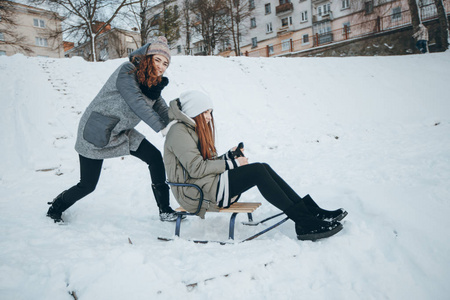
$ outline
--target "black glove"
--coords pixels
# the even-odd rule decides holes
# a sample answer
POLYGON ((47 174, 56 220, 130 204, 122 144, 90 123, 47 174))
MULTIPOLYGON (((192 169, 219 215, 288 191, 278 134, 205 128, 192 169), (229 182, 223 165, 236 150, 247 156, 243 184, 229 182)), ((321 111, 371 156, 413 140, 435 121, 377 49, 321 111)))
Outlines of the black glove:
POLYGON ((144 94, 149 98, 153 100, 155 100, 159 98, 161 94, 161 91, 168 85, 169 81, 167 77, 162 77, 162 78, 161 82, 156 85, 149 88, 145 86, 141 86, 141 89, 144 94))
POLYGON ((237 147, 234 151, 231 151, 233 157, 235 158, 240 157, 244 157, 244 155, 241 150, 242 148, 243 150, 244 146, 243 142, 240 142, 237 147))

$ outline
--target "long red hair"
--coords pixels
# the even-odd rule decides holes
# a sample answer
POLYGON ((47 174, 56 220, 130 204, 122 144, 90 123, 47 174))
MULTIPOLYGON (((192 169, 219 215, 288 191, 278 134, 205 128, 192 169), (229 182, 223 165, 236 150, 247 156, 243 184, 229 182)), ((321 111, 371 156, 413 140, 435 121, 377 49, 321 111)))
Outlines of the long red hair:
POLYGON ((149 88, 156 85, 161 82, 161 80, 162 76, 158 76, 157 73, 155 66, 154 68, 153 55, 145 55, 139 57, 140 61, 138 65, 136 66, 135 71, 139 84, 149 87, 149 88))
POLYGON ((211 122, 207 123, 203 113, 193 118, 196 124, 195 130, 198 136, 199 140, 199 149, 203 158, 205 159, 211 159, 217 155, 215 144, 215 132, 214 119, 211 111, 211 122))

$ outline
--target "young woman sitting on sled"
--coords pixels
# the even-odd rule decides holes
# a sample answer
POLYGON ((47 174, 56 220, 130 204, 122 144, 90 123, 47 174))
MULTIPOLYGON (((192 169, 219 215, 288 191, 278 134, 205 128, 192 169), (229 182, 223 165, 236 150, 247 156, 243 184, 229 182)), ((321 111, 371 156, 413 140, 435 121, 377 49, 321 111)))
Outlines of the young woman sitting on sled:
MULTIPOLYGON (((310 196, 300 197, 267 163, 248 163, 247 157, 236 157, 234 148, 222 156, 218 156, 215 145, 214 122, 212 113, 213 107, 211 99, 204 93, 197 91, 189 91, 184 93, 177 99, 170 102, 169 109, 170 128, 166 137, 164 148, 164 161, 168 179, 170 182, 195 184, 202 188, 204 195, 204 201, 199 216, 203 218, 206 210, 216 211, 221 207, 226 207, 232 204, 240 194, 256 186, 266 200, 284 212, 295 224, 296 233, 299 240, 315 240, 332 236, 337 233, 343 228, 340 222, 348 213, 342 209, 331 211, 320 208, 310 196)), ((172 186, 171 189, 180 205, 189 212, 195 212, 198 206, 198 192, 194 187, 186 187, 172 186)))

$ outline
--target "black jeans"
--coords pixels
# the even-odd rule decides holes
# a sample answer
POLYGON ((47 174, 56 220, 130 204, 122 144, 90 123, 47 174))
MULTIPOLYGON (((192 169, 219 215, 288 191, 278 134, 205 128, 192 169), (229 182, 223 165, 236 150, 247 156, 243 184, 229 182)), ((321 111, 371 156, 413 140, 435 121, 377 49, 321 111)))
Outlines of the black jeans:
POLYGON ((229 176, 229 188, 230 196, 233 197, 242 193, 255 186, 258 188, 264 198, 273 205, 283 211, 284 211, 294 204, 303 201, 301 197, 266 163, 253 163, 230 170, 228 174, 229 176))
MULTIPOLYGON (((94 191, 98 183, 102 168, 103 160, 93 159, 87 158, 79 154, 80 170, 80 182, 63 193, 63 210, 65 210, 71 206, 77 201, 94 191)), ((145 138, 141 143, 136 151, 130 151, 130 154, 140 159, 148 164, 152 183, 157 184, 161 183, 164 184, 166 179, 165 170, 162 158, 161 152, 147 140, 145 138)))

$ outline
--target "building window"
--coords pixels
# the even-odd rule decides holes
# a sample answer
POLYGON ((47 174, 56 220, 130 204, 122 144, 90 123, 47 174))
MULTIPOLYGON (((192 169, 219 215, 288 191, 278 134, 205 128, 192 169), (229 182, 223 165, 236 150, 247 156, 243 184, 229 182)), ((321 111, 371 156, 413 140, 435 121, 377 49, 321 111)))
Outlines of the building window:
POLYGON ((37 46, 48 47, 48 42, 47 38, 43 38, 37 37, 35 38, 35 42, 37 46))
POLYGON ((6 51, 0 50, 0 56, 2 56, 6 55, 6 51))
POLYGON ((304 23, 302 22, 307 22, 308 20, 308 11, 305 11, 301 12, 301 22, 304 23))
POLYGON ((34 26, 36 27, 45 28, 45 21, 41 19, 33 19, 34 26))
POLYGON ((177 45, 177 54, 180 54, 182 51, 181 45, 177 45))
POLYGON ((194 53, 201 53, 205 51, 205 49, 202 44, 198 44, 194 46, 194 53))
POLYGON ((350 22, 347 22, 343 23, 343 25, 342 34, 345 35, 351 32, 350 27, 350 22))
POLYGON ((257 46, 257 37, 253 37, 252 40, 252 48, 258 47, 257 46))
POLYGON ((285 39, 287 40, 283 40, 282 43, 282 51, 286 51, 290 50, 291 42, 291 40, 289 39, 285 39))
POLYGON ((279 0, 279 4, 281 5, 292 2, 289 0, 279 0))
POLYGON ((281 19, 281 23, 282 27, 289 26, 287 25, 292 25, 292 17, 288 17, 281 19))
POLYGON ((267 23, 266 26, 266 33, 271 33, 273 31, 272 27, 272 23, 270 22, 271 23, 267 23))
POLYGON ((254 9, 255 7, 255 1, 253 0, 249 0, 249 7, 250 9, 254 9))
POLYGON ((392 21, 398 21, 402 19, 402 16, 401 7, 396 7, 392 9, 392 21))
POLYGON ((274 51, 273 44, 270 44, 266 47, 268 47, 268 54, 270 55, 274 54, 274 51))
POLYGON ((345 10, 343 9, 348 9, 350 7, 349 2, 351 0, 342 0, 342 9, 345 10))
POLYGON ((309 34, 303 34, 302 39, 302 44, 309 44, 309 34))
POLYGON ((371 0, 364 3, 365 10, 365 14, 371 14, 373 11, 373 0, 371 0))
POLYGON ((318 11, 318 15, 320 16, 324 16, 329 15, 331 11, 330 8, 330 3, 328 3, 317 7, 318 11))
POLYGON ((0 32, 0 41, 4 41, 5 40, 4 37, 4 33, 0 32))
POLYGON ((265 4, 265 13, 266 15, 271 13, 271 4, 269 3, 267 4, 265 4))
POLYGON ((134 50, 135 49, 129 48, 127 48, 127 54, 130 55, 134 50))
POLYGON ((250 22, 251 20, 251 28, 255 28, 256 26, 256 18, 251 18, 250 22))
POLYGON ((100 53, 100 59, 103 61, 105 61, 109 59, 109 54, 107 48, 105 48, 101 50, 100 53))

